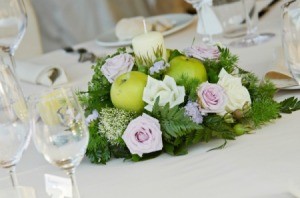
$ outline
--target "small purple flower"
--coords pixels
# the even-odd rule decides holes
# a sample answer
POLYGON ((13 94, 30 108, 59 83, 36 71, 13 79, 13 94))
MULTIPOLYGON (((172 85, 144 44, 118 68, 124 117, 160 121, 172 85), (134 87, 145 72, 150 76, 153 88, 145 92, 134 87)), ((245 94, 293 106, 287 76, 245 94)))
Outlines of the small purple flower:
POLYGON ((184 108, 185 108, 185 115, 190 116, 193 121, 194 122, 198 124, 201 124, 203 122, 203 118, 200 111, 200 107, 198 103, 189 101, 184 108))
POLYGON ((142 114, 144 115, 138 117, 130 122, 125 131, 122 137, 126 145, 132 154, 138 154, 141 158, 143 154, 161 150, 163 146, 162 143, 162 133, 160 129, 160 125, 158 120, 146 114, 142 114))
POLYGON ((86 122, 86 124, 89 125, 89 123, 95 120, 99 117, 99 114, 97 110, 93 110, 92 115, 91 113, 88 117, 87 115, 86 122))
POLYGON ((102 66, 101 71, 110 83, 114 82, 115 79, 120 75, 127 72, 131 71, 133 67, 134 63, 134 57, 127 53, 123 53, 125 54, 120 54, 115 56, 111 58, 106 59, 106 61, 104 65, 102 66))
POLYGON ((196 58, 201 60, 210 59, 218 59, 220 55, 220 51, 219 51, 218 47, 214 46, 210 46, 198 45, 199 46, 194 46, 184 49, 184 54, 187 56, 196 58))
POLYGON ((154 75, 154 73, 159 73, 164 70, 171 65, 169 63, 165 63, 165 61, 161 60, 162 61, 155 62, 151 68, 148 70, 150 71, 150 75, 154 75))
POLYGON ((201 84, 197 91, 198 98, 202 108, 201 112, 204 113, 221 113, 225 111, 225 106, 227 103, 227 96, 223 87, 217 84, 213 84, 206 82, 201 84))

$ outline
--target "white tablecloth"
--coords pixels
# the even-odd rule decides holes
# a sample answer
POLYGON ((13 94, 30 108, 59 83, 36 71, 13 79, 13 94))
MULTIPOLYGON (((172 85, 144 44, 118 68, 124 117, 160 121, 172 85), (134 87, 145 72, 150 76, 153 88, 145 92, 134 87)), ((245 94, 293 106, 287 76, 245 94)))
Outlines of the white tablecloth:
MULTIPOLYGON (((224 198, 286 198, 293 197, 289 192, 289 182, 300 178, 300 131, 299 122, 300 112, 296 112, 290 115, 285 115, 280 119, 269 124, 260 129, 256 130, 254 134, 241 136, 234 141, 229 141, 226 147, 222 150, 205 152, 209 149, 221 144, 222 140, 216 140, 209 143, 204 143, 191 148, 188 155, 178 157, 174 157, 164 154, 154 159, 137 163, 114 158, 105 166, 91 164, 87 159, 83 160, 76 173, 79 187, 83 198, 90 198, 103 197, 108 198, 127 197, 133 198, 144 197, 148 198, 159 197, 181 198, 185 197, 224 198)), ((260 21, 260 32, 276 32, 276 37, 269 42, 258 46, 242 49, 232 49, 240 58, 240 66, 255 73, 261 77, 270 68, 274 49, 281 46, 279 6, 260 21)), ((20 184, 34 187, 39 198, 46 197, 44 179, 44 173, 65 176, 64 172, 48 164, 36 150, 31 143, 17 167, 20 184)), ((85 89, 92 74, 89 63, 77 64, 77 55, 67 54, 60 50, 36 58, 32 61, 37 63, 58 64, 64 67, 71 84, 80 89, 85 89)), ((196 42, 200 40, 195 34, 196 22, 192 25, 185 29, 167 37, 165 41, 168 48, 177 48, 181 49, 192 44, 193 38, 196 36, 196 42)), ((114 51, 114 48, 104 48, 97 45, 94 40, 75 47, 84 47, 100 55, 114 51)), ((4 188, 10 185, 7 171, 0 169, 0 188, 4 188)), ((22 83, 23 88, 26 95, 44 89, 40 86, 22 83)), ((300 97, 300 91, 282 91, 277 94, 278 100, 293 95, 300 97)))

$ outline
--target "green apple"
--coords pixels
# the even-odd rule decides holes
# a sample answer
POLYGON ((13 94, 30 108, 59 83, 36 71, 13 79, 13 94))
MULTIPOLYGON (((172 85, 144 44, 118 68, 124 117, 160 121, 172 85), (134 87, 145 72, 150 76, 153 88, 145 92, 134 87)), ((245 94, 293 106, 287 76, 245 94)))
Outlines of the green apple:
POLYGON ((112 102, 115 107, 126 110, 131 111, 140 112, 144 109, 145 104, 142 98, 143 96, 143 92, 147 82, 147 75, 141 72, 136 71, 132 71, 121 75, 116 78, 112 85, 110 93, 111 99, 112 102))
POLYGON ((166 74, 174 78, 177 83, 182 77, 183 76, 187 76, 188 79, 198 79, 201 83, 207 81, 207 73, 205 68, 201 61, 197 59, 184 56, 177 56, 170 61, 170 66, 167 71, 166 74))

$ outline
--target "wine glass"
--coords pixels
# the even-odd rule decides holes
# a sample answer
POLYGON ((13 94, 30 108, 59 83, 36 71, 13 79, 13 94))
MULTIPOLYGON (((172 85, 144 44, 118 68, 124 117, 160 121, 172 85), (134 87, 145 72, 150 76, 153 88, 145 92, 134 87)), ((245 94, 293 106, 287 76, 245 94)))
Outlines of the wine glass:
POLYGON ((273 37, 276 35, 272 33, 262 33, 258 34, 257 32, 258 26, 257 28, 258 18, 258 13, 256 9, 256 1, 254 0, 241 0, 242 6, 242 10, 243 8, 245 16, 245 20, 247 27, 247 29, 246 36, 241 39, 231 42, 229 45, 233 47, 237 47, 240 48, 253 46, 258 45, 264 43, 268 41, 273 37), (248 9, 251 8, 251 10, 248 9))
POLYGON ((21 158, 23 152, 28 145, 30 138, 31 131, 30 128, 30 123, 28 109, 24 98, 20 88, 9 67, 1 63, 0 66, 0 166, 3 168, 9 169, 10 176, 12 184, 14 187, 18 186, 18 182, 16 176, 15 167, 21 158))
POLYGON ((221 23, 211 7, 212 5, 212 0, 184 0, 188 3, 192 4, 192 5, 195 9, 197 12, 198 18, 197 31, 201 36, 202 34, 202 40, 205 44, 209 45, 213 45, 216 43, 213 39, 213 35, 222 34, 223 30, 221 23))
POLYGON ((45 159, 51 164, 60 168, 66 171, 67 175, 69 175, 71 180, 72 186, 73 197, 80 197, 75 178, 75 169, 80 163, 85 153, 89 138, 89 133, 85 123, 84 113, 79 103, 76 95, 71 88, 62 87, 46 91, 39 95, 30 97, 29 102, 31 110, 33 110, 34 119, 32 119, 33 139, 37 150, 43 154, 45 159))
POLYGON ((27 25, 27 15, 25 7, 23 0, 0 0, 0 47, 3 53, 8 53, 10 58, 12 70, 14 72, 16 65, 14 57, 15 52, 19 45, 25 33, 27 25))

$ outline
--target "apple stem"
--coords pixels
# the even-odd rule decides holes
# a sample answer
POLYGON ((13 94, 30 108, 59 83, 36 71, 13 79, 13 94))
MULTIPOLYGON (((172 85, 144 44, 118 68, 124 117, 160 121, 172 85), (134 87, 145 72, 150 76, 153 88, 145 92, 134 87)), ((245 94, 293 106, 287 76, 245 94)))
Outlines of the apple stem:
POLYGON ((121 82, 122 85, 124 83, 128 80, 126 79, 122 79, 121 82))

